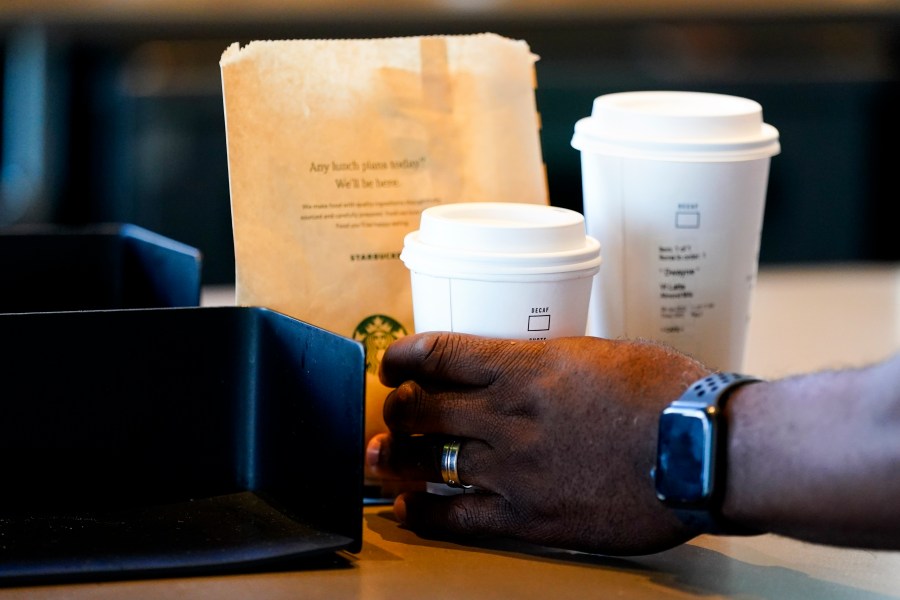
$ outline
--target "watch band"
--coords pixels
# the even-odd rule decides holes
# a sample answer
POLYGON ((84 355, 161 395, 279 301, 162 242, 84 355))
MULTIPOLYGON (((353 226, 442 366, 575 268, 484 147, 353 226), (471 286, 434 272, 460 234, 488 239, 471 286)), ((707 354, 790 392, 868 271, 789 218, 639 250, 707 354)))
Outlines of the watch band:
POLYGON ((674 401, 673 405, 701 408, 714 407, 719 411, 723 409, 726 398, 735 388, 748 383, 762 381, 756 377, 730 372, 714 373, 695 382, 686 390, 680 398, 674 401))
POLYGON ((660 496, 664 503, 671 507, 680 520, 693 530, 705 533, 732 535, 747 535, 758 533, 733 523, 721 516, 721 506, 725 492, 727 457, 727 433, 725 420, 721 417, 728 397, 736 388, 749 383, 761 381, 757 378, 735 373, 713 373, 693 383, 680 398, 671 403, 664 412, 693 411, 704 416, 711 431, 708 440, 709 446, 703 454, 711 464, 705 465, 709 470, 709 489, 699 502, 683 502, 660 496))

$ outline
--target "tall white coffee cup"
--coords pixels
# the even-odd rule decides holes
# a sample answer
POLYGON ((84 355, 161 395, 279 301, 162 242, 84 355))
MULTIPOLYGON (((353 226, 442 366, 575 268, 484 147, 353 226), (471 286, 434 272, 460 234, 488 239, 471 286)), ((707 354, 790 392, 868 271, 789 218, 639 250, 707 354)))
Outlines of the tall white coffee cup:
POLYGON ((763 122, 761 105, 749 99, 716 94, 685 92, 631 92, 596 97, 591 116, 577 121, 572 145, 581 151, 585 219, 588 233, 599 240, 604 246, 604 268, 596 279, 591 301, 589 333, 603 338, 642 337, 664 341, 715 368, 738 371, 742 366, 752 287, 755 283, 770 158, 780 151, 777 129, 763 122))
POLYGON ((422 211, 419 230, 407 234, 400 258, 411 272, 414 321, 416 331, 450 331, 517 339, 547 339, 556 337, 585 335, 592 281, 600 266, 600 246, 596 240, 586 235, 582 214, 567 209, 535 204, 470 202, 434 206, 422 211))

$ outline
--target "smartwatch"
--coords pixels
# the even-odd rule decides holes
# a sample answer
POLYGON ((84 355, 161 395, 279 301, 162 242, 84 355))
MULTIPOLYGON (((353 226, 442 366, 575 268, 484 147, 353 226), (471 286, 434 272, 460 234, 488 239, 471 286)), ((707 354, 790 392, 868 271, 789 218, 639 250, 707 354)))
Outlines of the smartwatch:
POLYGON ((664 409, 660 415, 656 466, 653 470, 657 496, 667 506, 672 508, 685 525, 698 532, 738 535, 747 535, 753 532, 729 522, 720 515, 725 488, 727 437, 724 409, 727 398, 737 387, 760 380, 756 378, 734 373, 715 373, 692 384, 684 394, 664 409))

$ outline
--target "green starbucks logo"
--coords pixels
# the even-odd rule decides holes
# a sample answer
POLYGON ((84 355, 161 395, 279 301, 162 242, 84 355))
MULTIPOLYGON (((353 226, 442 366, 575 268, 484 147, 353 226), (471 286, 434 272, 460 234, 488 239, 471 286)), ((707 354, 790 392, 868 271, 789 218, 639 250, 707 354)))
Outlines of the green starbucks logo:
POLYGON ((396 320, 386 315, 375 314, 367 317, 357 326, 353 334, 353 339, 362 343, 365 349, 366 365, 366 371, 377 376, 384 352, 391 343, 407 335, 406 329, 396 320))

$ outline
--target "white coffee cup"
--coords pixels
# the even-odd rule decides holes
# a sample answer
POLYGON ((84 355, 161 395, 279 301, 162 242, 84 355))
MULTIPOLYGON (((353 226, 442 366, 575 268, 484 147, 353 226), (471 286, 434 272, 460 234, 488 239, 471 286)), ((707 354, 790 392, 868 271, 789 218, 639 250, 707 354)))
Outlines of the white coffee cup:
POLYGON ((600 266, 600 246, 596 240, 586 235, 583 215, 572 210, 536 204, 470 202, 432 206, 421 213, 420 229, 406 235, 400 257, 411 273, 414 321, 416 331, 450 331, 514 339, 542 339, 585 335, 592 281, 600 266))
POLYGON ((763 122, 761 105, 749 99, 710 93, 652 91, 611 94, 595 98, 591 116, 577 121, 572 145, 581 151, 585 219, 588 233, 604 243, 604 270, 597 276, 591 302, 589 333, 603 338, 642 337, 663 341, 719 369, 740 370, 743 361, 751 293, 755 281, 770 158, 780 151, 777 129, 763 122))

